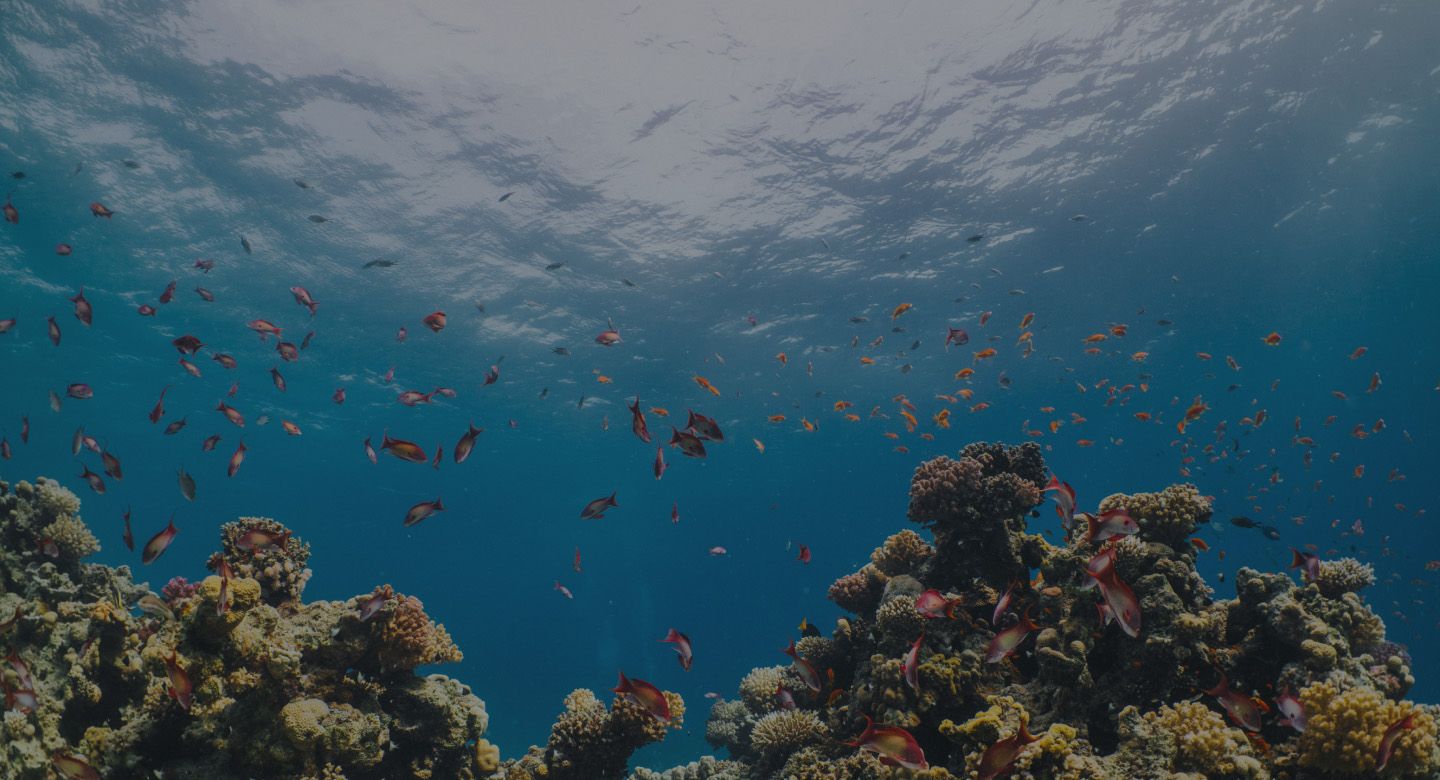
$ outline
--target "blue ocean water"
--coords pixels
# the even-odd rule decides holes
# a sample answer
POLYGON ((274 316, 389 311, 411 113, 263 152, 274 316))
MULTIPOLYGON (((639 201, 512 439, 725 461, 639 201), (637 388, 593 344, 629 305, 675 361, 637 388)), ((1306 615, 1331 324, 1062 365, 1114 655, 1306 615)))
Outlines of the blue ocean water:
MULTIPOLYGON (((825 628, 839 615, 824 591, 905 522, 907 480, 918 462, 978 440, 1040 441, 1051 468, 1079 491, 1081 504, 1188 480, 1217 499, 1201 569, 1224 597, 1237 567, 1283 568, 1300 545, 1373 562, 1380 580, 1368 596, 1421 669, 1436 665, 1436 505, 1440 218, 1439 9, 1430 3, 962 3, 745 5, 598 3, 567 9, 443 2, 78 2, 0 2, 0 175, 20 222, 0 225, 0 318, 18 322, 0 337, 0 430, 14 449, 3 478, 57 477, 77 492, 106 549, 93 560, 134 566, 156 589, 172 576, 200 577, 221 523, 239 516, 274 516, 314 546, 308 599, 349 597, 385 582, 420 598, 466 653, 464 662, 439 669, 471 683, 492 712, 490 736, 508 756, 540 742, 571 688, 610 688, 619 669, 685 695, 687 730, 637 757, 659 767, 702 753, 706 691, 728 696, 750 667, 776 664, 802 617, 825 628), (717 419, 727 437, 699 461, 667 447, 664 478, 651 475, 655 447, 635 440, 625 402, 638 395, 658 442, 692 409, 717 419), (99 458, 70 450, 78 426, 122 459, 125 477, 95 496, 77 476, 99 458), (181 533, 162 559, 144 568, 119 540, 127 507, 141 542, 174 516, 181 533), (384 432, 447 452, 438 470, 361 450, 384 432), (290 363, 245 326, 260 317, 312 344, 290 363), (692 637, 696 665, 687 674, 661 639, 672 626, 692 637), (206 343, 189 377, 169 341, 186 333, 206 343), (448 454, 470 422, 486 430, 463 465, 448 454), (578 519, 585 502, 615 492, 619 505, 598 522, 578 519), (406 529, 406 509, 439 496, 446 511, 406 529), (396 394, 444 386, 456 393, 410 409, 396 394), (92 385, 95 397, 47 407, 72 382, 92 385), (1198 395, 1210 408, 1181 436, 1175 424, 1198 395), (1277 528, 1279 541, 1225 522, 1237 514, 1277 528), (67 299, 83 287, 95 320, 82 326, 67 299), (213 410, 224 399, 249 418, 242 431, 213 410), (320 303, 314 318, 291 297, 299 284, 320 303), (178 468, 196 476, 196 501, 180 496, 178 468), (232 479, 225 462, 242 439, 248 456, 232 479), (970 345, 944 348, 948 326, 967 329, 970 345), (917 406, 918 429, 906 431, 899 395, 917 406), (607 348, 593 341, 612 321, 623 341, 607 348), (449 323, 436 334, 421 319, 440 309, 449 323), (161 424, 145 416, 168 385, 161 424), (209 360, 211 350, 235 355, 234 371, 209 360), (1031 312, 1032 355, 1017 341, 1031 312), (950 407, 948 430, 930 419, 950 407)), ((1440 699, 1440 681, 1421 673, 1413 698, 1440 699)))

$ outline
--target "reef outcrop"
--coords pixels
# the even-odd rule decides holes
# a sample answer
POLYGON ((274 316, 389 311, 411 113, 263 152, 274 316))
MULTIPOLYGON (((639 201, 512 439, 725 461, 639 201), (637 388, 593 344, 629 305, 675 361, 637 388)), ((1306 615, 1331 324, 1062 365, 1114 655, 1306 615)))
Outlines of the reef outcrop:
POLYGON ((919 465, 911 483, 908 518, 931 533, 929 541, 909 528, 888 537, 860 570, 835 580, 828 597, 848 613, 828 635, 800 640, 792 666, 756 668, 740 684, 737 697, 715 702, 705 731, 709 742, 729 755, 662 772, 636 771, 636 780, 702 778, 731 780, 925 778, 1313 778, 1427 778, 1440 776, 1435 707, 1402 699, 1414 680, 1404 648, 1386 641, 1384 624, 1358 593, 1375 579, 1369 567, 1349 559, 1320 562, 1312 577, 1239 570, 1233 599, 1218 599, 1195 569, 1199 548, 1188 541, 1211 516, 1210 501, 1192 485, 1173 485, 1154 493, 1114 494, 1101 500, 1090 515, 1075 510, 1069 486, 1051 479, 1038 447, 977 444, 919 465), (1052 491, 1060 501, 1063 532, 1055 540, 1028 531, 1029 518, 1052 491), (919 764, 902 733, 924 754, 919 764))

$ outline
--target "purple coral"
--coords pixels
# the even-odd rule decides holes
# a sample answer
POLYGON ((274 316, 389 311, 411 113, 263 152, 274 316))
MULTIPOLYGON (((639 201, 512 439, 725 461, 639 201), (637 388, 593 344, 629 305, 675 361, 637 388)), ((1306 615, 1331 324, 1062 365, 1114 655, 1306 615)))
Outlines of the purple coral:
POLYGON ((198 590, 198 583, 192 583, 182 576, 177 576, 170 579, 162 589, 161 596, 167 605, 174 606, 176 602, 189 598, 198 590))
POLYGON ((1038 446, 1029 443, 1016 447, 978 443, 967 446, 956 460, 941 456, 921 464, 912 478, 908 515, 910 520, 932 528, 952 530, 968 523, 992 525, 1023 514, 1039 503, 1045 468, 1038 446))

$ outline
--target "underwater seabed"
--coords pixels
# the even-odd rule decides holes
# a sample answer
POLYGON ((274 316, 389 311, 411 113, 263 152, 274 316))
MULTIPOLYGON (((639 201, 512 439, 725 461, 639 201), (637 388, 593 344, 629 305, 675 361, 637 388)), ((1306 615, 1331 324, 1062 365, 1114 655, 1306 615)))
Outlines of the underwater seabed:
MULTIPOLYGON (((791 665, 756 668, 710 710, 706 739, 729 754, 664 771, 633 770, 636 780, 758 780, 762 778, 1420 778, 1440 776, 1436 707, 1402 699, 1414 682, 1404 648, 1385 640, 1385 626, 1358 593, 1374 580, 1370 568, 1352 559, 1309 560, 1300 577, 1242 569, 1235 576, 1237 599, 1217 600, 1196 571, 1195 529, 1210 518, 1209 502, 1191 484, 1103 499, 1098 523, 1077 522, 1063 547, 1026 532, 1026 517, 1053 490, 1063 506, 1069 486, 1050 486, 1039 447, 972 443, 957 456, 923 462, 912 479, 908 516, 932 537, 905 528, 884 540, 861 570, 835 581, 828 597, 853 615, 795 642, 791 665)), ((569 694, 545 744, 507 761, 484 737, 490 715, 470 687, 442 675, 417 676, 416 667, 460 659, 460 651, 419 602, 385 585, 345 601, 302 602, 309 546, 274 520, 245 517, 223 526, 203 582, 170 581, 158 594, 135 582, 129 568, 82 563, 100 544, 79 517, 80 500, 57 482, 0 484, 0 645, 6 654, 0 772, 2 778, 265 778, 286 779, 471 778, 603 780, 626 777, 631 753, 681 725, 686 709, 680 697, 635 680, 633 693, 604 700, 588 689, 569 694)))

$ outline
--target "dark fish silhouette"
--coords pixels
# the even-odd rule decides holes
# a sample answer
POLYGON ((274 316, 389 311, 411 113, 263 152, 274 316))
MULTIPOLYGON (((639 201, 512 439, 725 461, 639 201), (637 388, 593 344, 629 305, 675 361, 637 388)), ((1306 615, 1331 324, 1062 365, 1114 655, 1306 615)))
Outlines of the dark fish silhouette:
POLYGON ((301 179, 296 178, 292 181, 299 187, 303 189, 309 189, 310 187, 309 183, 301 179))
POLYGON ((1282 538, 1278 529, 1272 526, 1267 525, 1262 527, 1262 533, 1267 539, 1279 541, 1282 538))
POLYGON ((570 354, 569 350, 565 347, 561 346, 556 347, 552 348, 552 352, 557 355, 564 356, 569 356, 570 354))
POLYGON ((240 242, 243 249, 247 255, 252 254, 252 247, 249 241, 244 235, 240 235, 240 242))
POLYGON ((27 177, 24 171, 15 171, 10 174, 14 179, 23 179, 27 177))
POLYGON ((982 234, 976 234, 969 236, 966 240, 967 242, 972 244, 977 243, 983 240, 986 237, 982 234))
POLYGON ((622 278, 621 282, 628 287, 636 287, 636 284, 627 278, 622 278))
POLYGON ((563 262, 556 262, 548 264, 545 268, 546 271, 553 271, 561 268, 566 264, 563 262))
POLYGON ((330 220, 322 215, 313 214, 307 217, 309 221, 318 224, 324 223, 330 220))
POLYGON ((1260 526, 1254 521, 1247 517, 1241 516, 1231 517, 1231 524, 1241 528, 1257 528, 1260 526))
POLYGON ((394 266, 396 263, 392 260, 380 259, 367 262, 361 267, 365 269, 374 268, 388 268, 394 266))
POLYGON ((140 168, 140 164, 136 161, 127 159, 122 161, 122 162, 126 168, 133 170, 140 168))
POLYGON ((508 200, 515 192, 512 191, 504 193, 497 201, 502 203, 508 200))

